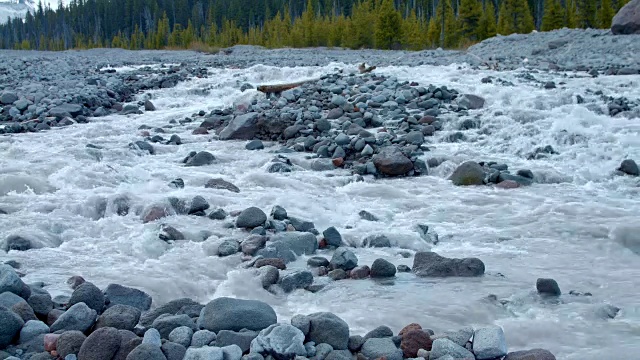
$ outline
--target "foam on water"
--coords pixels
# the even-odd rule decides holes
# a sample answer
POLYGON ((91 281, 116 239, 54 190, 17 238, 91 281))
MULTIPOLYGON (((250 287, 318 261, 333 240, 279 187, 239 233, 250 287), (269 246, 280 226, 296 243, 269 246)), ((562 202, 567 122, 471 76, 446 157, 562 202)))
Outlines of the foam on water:
MULTIPOLYGON (((328 178, 325 173, 307 170, 271 175, 264 170, 278 145, 268 143, 266 151, 245 151, 243 142, 209 141, 210 137, 190 134, 197 123, 165 130, 180 135, 185 145, 177 146, 155 144, 156 156, 138 154, 126 146, 139 138, 139 125, 161 127, 200 110, 211 111, 257 95, 254 89, 241 94, 239 87, 244 83, 260 84, 316 78, 337 68, 354 69, 355 65, 333 64, 323 67, 283 68, 256 66, 246 69, 210 69, 211 77, 180 83, 174 88, 148 92, 159 111, 130 116, 115 115, 60 129, 0 138, 0 208, 10 213, 0 216, 0 240, 15 234, 34 239, 41 248, 23 252, 0 253, 0 261, 12 258, 22 263, 26 281, 45 281, 53 294, 70 292, 64 282, 70 275, 80 275, 102 287, 112 282, 143 288, 153 296, 155 304, 186 296, 204 303, 219 295, 261 299, 273 305, 283 321, 297 313, 332 311, 345 319, 356 333, 363 333, 383 323, 397 330, 413 321, 440 332, 468 325, 504 325, 511 349, 546 347, 562 359, 634 358, 640 350, 640 307, 636 299, 640 275, 639 256, 621 244, 638 250, 639 179, 614 176, 613 171, 625 157, 640 159, 640 123, 638 119, 614 118, 589 110, 586 106, 607 107, 600 99, 591 105, 574 102, 577 93, 592 101, 585 89, 601 90, 607 95, 640 99, 640 76, 565 77, 555 74, 533 74, 539 81, 565 82, 556 89, 546 90, 538 83, 522 79, 522 71, 500 72, 470 70, 464 64, 441 67, 381 67, 378 72, 427 85, 432 83, 483 96, 487 106, 468 115, 481 121, 480 128, 465 132, 469 142, 434 142, 425 158, 436 157, 447 160, 426 177, 358 182, 341 169, 328 178), (159 223, 142 224, 139 215, 144 207, 172 196, 188 199, 202 194, 215 209, 238 210, 255 205, 268 212, 273 205, 283 205, 290 214, 314 221, 320 231, 335 225, 348 243, 359 246, 366 235, 385 233, 398 249, 355 249, 361 264, 370 264, 379 256, 398 264, 412 265, 399 248, 412 252, 430 248, 413 229, 417 223, 429 224, 441 237, 433 250, 447 257, 480 257, 487 265, 487 275, 477 279, 418 279, 410 274, 399 274, 394 281, 346 281, 333 283, 317 294, 300 291, 283 297, 262 290, 251 269, 241 269, 239 257, 211 257, 220 238, 244 235, 224 228, 223 222, 196 217, 174 216, 163 220, 186 234, 187 240, 169 245, 158 239, 159 223), (507 191, 486 187, 461 188, 452 186, 445 178, 464 160, 502 161, 514 169, 529 168, 543 184, 507 191), (565 293, 560 303, 546 303, 531 294, 537 277, 555 277, 565 293), (133 208, 127 216, 117 216, 109 204, 104 219, 97 216, 102 197, 111 202, 118 195, 130 196, 133 208), (183 167, 181 161, 190 151, 211 151, 219 160, 207 167, 183 167), (204 188, 207 179, 220 176, 241 188, 240 193, 204 188), (623 308, 615 320, 596 319, 594 307, 607 303, 623 308), (528 160, 526 154, 548 144, 561 153, 548 159, 528 160), (487 75, 513 82, 514 87, 480 82, 487 75), (511 301, 507 306, 500 306, 483 299, 490 293, 511 301), (380 218, 380 223, 361 220, 358 211, 366 209, 380 218), (178 176, 185 180, 185 189, 173 189, 166 185, 178 176), (593 297, 570 297, 569 290, 593 292, 593 297), (88 143, 101 146, 102 150, 86 149, 88 143)), ((439 140, 456 131, 465 117, 449 119, 439 140)), ((305 154, 290 154, 293 162, 308 170, 305 154)), ((304 268, 306 259, 301 257, 290 268, 304 268)))

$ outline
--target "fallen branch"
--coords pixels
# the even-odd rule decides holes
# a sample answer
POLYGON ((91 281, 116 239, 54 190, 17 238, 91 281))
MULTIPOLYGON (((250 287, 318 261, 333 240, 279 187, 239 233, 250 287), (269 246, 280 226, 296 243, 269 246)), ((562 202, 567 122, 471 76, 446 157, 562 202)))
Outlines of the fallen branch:
POLYGON ((270 85, 261 85, 257 87, 258 91, 268 94, 275 93, 277 94, 283 91, 289 90, 300 86, 308 82, 316 81, 319 79, 310 79, 302 81, 299 82, 282 84, 270 85))
POLYGON ((359 72, 362 74, 371 72, 376 69, 376 66, 372 66, 366 67, 365 63, 363 63, 359 65, 359 72))

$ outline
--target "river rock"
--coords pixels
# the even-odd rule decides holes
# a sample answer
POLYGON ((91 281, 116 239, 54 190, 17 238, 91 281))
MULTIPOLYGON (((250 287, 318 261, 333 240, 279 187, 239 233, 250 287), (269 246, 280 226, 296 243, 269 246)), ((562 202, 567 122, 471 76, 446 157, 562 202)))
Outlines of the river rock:
POLYGON ((47 326, 44 322, 37 320, 28 320, 24 325, 20 331, 19 339, 19 343, 23 344, 38 336, 42 334, 46 334, 50 332, 49 326, 47 326))
POLYGON ((254 331, 246 330, 241 331, 237 332, 226 330, 221 330, 217 335, 216 342, 216 346, 220 347, 224 347, 232 345, 236 345, 240 348, 243 353, 249 352, 252 341, 257 337, 259 333, 254 331))
POLYGON ((316 238, 313 234, 305 232, 290 231, 275 234, 264 248, 257 251, 256 256, 261 256, 265 258, 277 258, 281 259, 286 263, 294 261, 296 257, 304 254, 311 255, 315 253, 318 248, 318 243, 316 238))
POLYGON ((168 340, 181 345, 185 347, 190 347, 194 331, 191 327, 186 326, 182 326, 176 328, 169 333, 168 340))
POLYGON ((632 0, 621 8, 613 18, 611 28, 612 33, 616 35, 627 34, 640 34, 640 0, 632 0))
POLYGON ((260 209, 256 207, 251 207, 242 211, 238 217, 236 221, 236 226, 240 228, 253 228, 264 225, 267 219, 266 214, 260 209))
POLYGON ((211 179, 205 184, 205 188, 210 188, 223 190, 227 190, 233 192, 238 193, 241 191, 238 187, 231 183, 221 178, 213 178, 215 179, 211 179))
POLYGON ((253 112, 237 116, 220 132, 219 136, 220 140, 252 140, 257 133, 258 129, 258 113, 253 112))
POLYGON ((145 312, 150 309, 152 302, 152 297, 143 291, 138 289, 127 287, 117 284, 109 284, 105 290, 104 293, 109 302, 108 308, 118 304, 131 306, 145 312))
POLYGON ((69 306, 79 303, 84 303, 90 308, 94 310, 99 314, 101 313, 105 305, 105 298, 102 291, 98 287, 93 284, 89 282, 85 282, 77 287, 74 291, 68 303, 69 306))
POLYGON ((56 345, 56 350, 59 356, 63 358, 70 354, 78 354, 83 344, 87 337, 80 331, 67 331, 62 333, 58 339, 56 345))
POLYGON ((475 355, 477 360, 485 360, 499 358, 507 355, 507 345, 504 333, 501 327, 495 326, 490 327, 486 327, 478 329, 474 332, 473 343, 473 352, 475 355))
POLYGON ((374 261, 371 267, 370 276, 373 278, 379 278, 394 277, 396 273, 396 269, 395 265, 388 261, 384 259, 379 258, 374 261))
POLYGON ((17 295, 27 299, 29 298, 31 292, 29 288, 20 278, 16 272, 11 266, 4 264, 0 264, 0 294, 6 292, 10 292, 17 295))
POLYGON ((331 246, 338 247, 342 245, 342 237, 341 235, 335 227, 330 227, 323 231, 323 236, 327 244, 327 245, 331 246))
POLYGON ((280 286, 286 294, 297 289, 305 289, 313 283, 313 274, 309 271, 296 271, 286 275, 280 278, 280 286))
POLYGON ((198 325, 202 328, 215 332, 222 330, 239 331, 243 329, 258 331, 262 330, 277 322, 276 314, 272 307, 263 302, 254 300, 247 300, 223 297, 212 300, 204 307, 198 320, 198 325))
POLYGON ((530 350, 525 350, 512 352, 508 353, 506 357, 502 360, 556 360, 556 357, 552 353, 547 350, 543 349, 532 349, 530 350))
POLYGON ((183 360, 187 350, 185 346, 171 342, 165 342, 161 347, 162 352, 166 358, 166 360, 183 360))
POLYGON ((561 291, 558 284, 554 279, 546 278, 538 278, 536 282, 536 288, 538 293, 542 295, 551 296, 561 296, 561 291))
POLYGON ((188 348, 183 360, 224 360, 224 354, 222 349, 218 347, 205 346, 200 348, 188 348))
POLYGON ((126 360, 167 360, 162 351, 160 347, 150 344, 146 343, 142 343, 136 347, 130 352, 126 358, 126 360))
POLYGON ((191 341, 191 347, 201 347, 209 345, 216 340, 217 337, 216 334, 208 330, 197 330, 193 335, 191 341))
POLYGON ((456 103, 466 109, 472 110, 477 109, 481 109, 485 103, 485 99, 479 96, 471 94, 463 94, 456 99, 456 103))
POLYGON ((640 176, 640 170, 638 166, 634 160, 630 159, 626 159, 621 162, 621 163, 618 169, 617 170, 625 174, 633 176, 640 176))
POLYGON ((103 360, 112 359, 118 350, 121 342, 120 335, 117 329, 109 327, 105 327, 96 330, 88 336, 82 345, 78 354, 78 360, 103 360))
POLYGON ((128 305, 116 304, 105 311, 99 318, 95 326, 96 328, 111 327, 121 330, 126 330, 133 331, 140 318, 141 314, 140 309, 128 305))
POLYGON ((484 183, 485 174, 483 168, 478 163, 471 161, 467 161, 458 166, 449 178, 454 185, 460 186, 479 185, 483 185, 484 183))
POLYGON ((403 352, 405 358, 414 358, 418 357, 418 350, 423 349, 429 351, 432 349, 432 341, 430 337, 427 333, 420 329, 418 329, 405 332, 402 336, 401 345, 400 347, 403 352))
POLYGON ((51 326, 51 331, 54 332, 61 330, 69 331, 70 330, 77 330, 85 333, 94 323, 97 317, 97 312, 89 307, 83 302, 72 305, 67 311, 60 315, 56 321, 51 326))
POLYGON ((444 338, 440 338, 433 341, 430 356, 430 358, 438 359, 438 358, 449 355, 456 359, 467 359, 465 358, 475 359, 475 355, 465 348, 459 345, 448 339, 444 338))
POLYGON ((339 247, 334 253, 331 259, 330 264, 332 268, 337 269, 341 269, 347 271, 354 269, 358 265, 358 260, 355 254, 346 247, 339 247))
POLYGON ((197 327, 193 320, 189 316, 185 314, 179 315, 164 315, 159 317, 152 322, 152 327, 158 330, 162 338, 164 339, 168 338, 169 334, 175 329, 182 326, 186 326, 190 328, 195 331, 197 327))
POLYGON ((285 360, 294 358, 296 356, 306 356, 307 352, 304 345, 305 335, 297 328, 291 325, 285 324, 274 324, 259 332, 261 333, 252 341, 250 349, 251 353, 260 353, 266 355, 270 355, 277 359, 285 360))
POLYGON ((178 313, 182 309, 186 307, 193 306, 201 306, 201 305, 188 298, 182 298, 173 300, 152 310, 144 312, 141 316, 139 324, 145 327, 151 327, 154 321, 160 316, 164 314, 168 314, 172 315, 178 313))
POLYGON ((403 351, 397 348, 395 344, 391 338, 371 338, 366 340, 364 344, 361 349, 361 353, 368 359, 375 359, 384 358, 388 360, 403 360, 403 351))
POLYGON ((371 235, 363 239, 363 246, 368 247, 384 248, 391 247, 391 242, 389 238, 384 235, 371 235))
POLYGON ((202 151, 197 153, 192 156, 187 157, 185 162, 185 166, 194 167, 204 166, 212 164, 216 160, 215 156, 210 153, 206 151, 202 151))
POLYGON ((484 264, 480 259, 474 258, 465 258, 461 259, 453 258, 446 258, 433 252, 419 252, 415 254, 412 270, 417 276, 424 277, 467 277, 480 276, 484 274, 485 268, 484 264))
POLYGON ((63 118, 67 116, 75 117, 82 114, 82 106, 77 104, 70 104, 66 103, 53 108, 49 112, 50 116, 59 118, 63 118))
POLYGON ((378 172, 390 176, 397 176, 406 174, 413 169, 413 164, 410 159, 406 157, 398 147, 394 146, 390 146, 385 148, 384 148, 377 154, 373 158, 373 162, 378 172))
POLYGON ((349 328, 347 323, 333 313, 325 312, 321 312, 319 313, 314 313, 307 316, 310 322, 308 340, 316 343, 317 344, 325 343, 331 345, 336 350, 344 350, 348 349, 349 335, 349 328))

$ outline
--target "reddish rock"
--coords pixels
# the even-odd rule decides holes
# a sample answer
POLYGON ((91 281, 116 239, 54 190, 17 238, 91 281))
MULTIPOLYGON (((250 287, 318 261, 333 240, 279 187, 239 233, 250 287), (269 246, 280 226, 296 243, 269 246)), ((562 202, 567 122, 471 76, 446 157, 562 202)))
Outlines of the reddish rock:
POLYGON ((403 328, 399 333, 400 336, 402 336, 406 333, 417 330, 422 330, 422 326, 416 323, 411 323, 403 328))
POLYGON ((154 221, 165 217, 170 215, 170 214, 169 210, 165 207, 161 206, 153 206, 144 211, 142 217, 143 223, 146 223, 154 221))
POLYGON ((344 159, 341 157, 340 157, 332 160, 333 165, 337 167, 341 167, 344 163, 344 159))
POLYGON ((51 352, 52 351, 56 350, 57 341, 60 336, 59 334, 45 334, 44 339, 44 345, 45 351, 51 352))
POLYGON ((146 130, 142 130, 144 131, 141 131, 140 135, 144 137, 148 137, 150 136, 150 132, 146 130))
POLYGON ((79 276, 72 276, 67 280, 67 284, 74 290, 80 285, 84 283, 85 283, 85 279, 83 277, 79 276))
POLYGON ((286 265, 282 259, 276 258, 263 258, 265 259, 260 259, 255 262, 254 267, 259 268, 264 266, 269 265, 273 266, 280 270, 284 270, 286 269, 286 265))
POLYGON ((520 184, 513 180, 504 180, 496 185, 497 188, 504 189, 510 189, 519 188, 520 186, 520 184))
POLYGON ((326 248, 327 246, 328 245, 326 240, 325 239, 321 239, 323 240, 320 240, 319 244, 319 248, 322 249, 326 248))
POLYGON ((401 347, 405 358, 416 358, 419 349, 423 349, 429 351, 432 349, 432 342, 433 342, 428 334, 421 330, 412 330, 407 332, 402 336, 401 347))
POLYGON ((205 135, 209 134, 206 128, 202 127, 197 127, 199 128, 194 129, 192 133, 192 134, 197 135, 205 135))
POLYGON ((56 350, 54 350, 50 352, 53 357, 57 358, 58 356, 58 354, 56 350))
POLYGON ((242 211, 240 210, 235 210, 230 212, 230 216, 235 217, 239 216, 242 211))
POLYGON ((433 116, 427 115, 423 117, 419 120, 419 123, 430 125, 437 120, 437 118, 433 116))
POLYGON ((351 270, 351 271, 350 275, 352 279, 363 279, 369 277, 370 273, 370 269, 369 266, 365 265, 363 266, 359 266, 351 270))
POLYGON ((123 105, 119 103, 116 103, 112 105, 112 109, 115 109, 117 111, 122 111, 124 109, 123 105))

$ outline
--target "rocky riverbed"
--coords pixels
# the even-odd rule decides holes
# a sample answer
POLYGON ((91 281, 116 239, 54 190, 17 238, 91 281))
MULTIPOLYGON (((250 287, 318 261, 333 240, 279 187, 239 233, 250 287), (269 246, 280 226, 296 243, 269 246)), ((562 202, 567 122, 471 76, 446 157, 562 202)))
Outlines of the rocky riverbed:
POLYGON ((321 50, 266 50, 239 46, 214 55, 183 52, 100 50, 58 53, 0 52, 2 118, 0 144, 0 262, 8 261, 0 276, 0 312, 8 325, 0 331, 7 356, 36 359, 73 354, 79 359, 144 358, 161 359, 360 358, 491 359, 495 358, 576 359, 630 358, 639 350, 633 331, 640 322, 634 291, 640 242, 636 226, 638 177, 640 97, 636 58, 627 58, 637 44, 637 36, 612 36, 605 31, 561 31, 491 39, 463 53, 450 51, 408 52, 321 50), (297 88, 265 94, 256 87, 307 80, 297 88), (581 50, 591 42, 608 50, 601 58, 581 50), (357 66, 364 61, 378 69, 361 75, 357 66))

